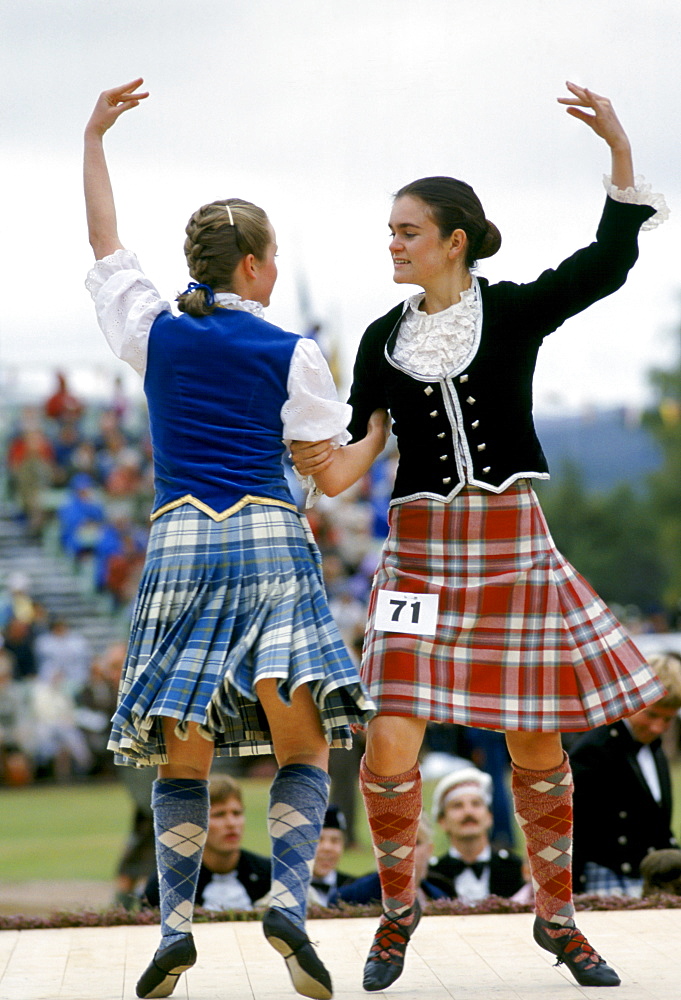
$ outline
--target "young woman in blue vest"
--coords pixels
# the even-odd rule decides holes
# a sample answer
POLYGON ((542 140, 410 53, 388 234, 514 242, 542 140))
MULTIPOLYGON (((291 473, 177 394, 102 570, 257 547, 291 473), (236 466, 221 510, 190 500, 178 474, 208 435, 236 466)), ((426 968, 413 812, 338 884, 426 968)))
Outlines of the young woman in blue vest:
MULTIPOLYGON (((328 610, 323 588, 319 553, 287 487, 281 460, 284 439, 331 437, 344 444, 351 409, 337 400, 331 375, 316 345, 263 319, 277 275, 275 234, 265 212, 248 202, 231 198, 202 206, 188 222, 184 249, 193 283, 177 298, 181 316, 175 316, 118 238, 115 208, 103 147, 103 135, 119 116, 147 97, 140 79, 101 94, 85 132, 84 181, 89 237, 97 261, 87 280, 101 328, 114 352, 143 376, 152 436, 156 491, 147 557, 135 607, 128 651, 110 743, 119 763, 159 766, 152 796, 161 905, 161 944, 136 986, 139 997, 167 997, 196 958, 190 923, 209 812, 207 780, 214 754, 274 752, 279 767, 270 791, 269 824, 272 846, 272 898, 263 920, 266 939, 284 956, 295 988, 307 997, 330 998, 331 979, 305 933, 305 914, 311 866, 328 802, 328 746, 350 746, 350 725, 366 723, 374 712, 328 610)), ((374 419, 363 443, 345 449, 350 466, 366 469, 385 444, 385 420, 374 419)))
MULTIPOLYGON (((361 782, 379 864, 384 912, 365 967, 364 989, 382 990, 401 975, 407 943, 420 918, 413 877, 413 849, 422 802, 417 757, 428 721, 462 724, 504 731, 512 762, 515 810, 526 839, 536 896, 535 940, 568 966, 580 985, 617 985, 620 980, 575 927, 570 884, 572 779, 559 732, 589 729, 626 716, 661 697, 657 680, 603 602, 556 550, 529 481, 548 478, 548 467, 532 424, 532 378, 541 341, 570 317, 621 286, 637 256, 637 235, 659 198, 635 185, 629 141, 608 99, 568 83, 570 95, 559 99, 573 117, 589 126, 611 149, 612 173, 595 241, 529 284, 489 283, 472 272, 477 260, 497 252, 501 239, 470 185, 447 177, 424 178, 404 187, 396 194, 390 219, 394 281, 424 288, 368 327, 358 350, 351 396, 354 436, 378 406, 391 412, 400 456, 390 510, 390 529, 374 584, 361 673, 379 712, 369 724, 361 782)), ((323 442, 292 447, 298 470, 314 476, 319 488, 332 495, 348 485, 337 453, 323 442)))

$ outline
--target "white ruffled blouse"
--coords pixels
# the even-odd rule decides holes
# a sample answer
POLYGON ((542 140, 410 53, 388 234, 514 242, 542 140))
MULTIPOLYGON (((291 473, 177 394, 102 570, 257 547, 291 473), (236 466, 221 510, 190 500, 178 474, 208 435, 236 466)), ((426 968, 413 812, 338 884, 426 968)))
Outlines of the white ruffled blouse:
MULTIPOLYGON (((127 363, 143 377, 146 370, 148 338, 153 321, 161 312, 172 311, 170 303, 162 298, 153 284, 144 274, 135 254, 128 250, 120 249, 97 262, 86 278, 86 286, 94 301, 98 322, 114 354, 127 363)), ((345 444, 352 438, 347 429, 351 416, 351 406, 339 401, 332 375, 318 345, 311 339, 301 337, 294 348, 287 382, 288 398, 281 411, 284 441, 332 439, 336 447, 345 444)), ((264 311, 261 303, 242 299, 234 293, 215 293, 216 303, 223 308, 245 310, 263 319, 264 311)))

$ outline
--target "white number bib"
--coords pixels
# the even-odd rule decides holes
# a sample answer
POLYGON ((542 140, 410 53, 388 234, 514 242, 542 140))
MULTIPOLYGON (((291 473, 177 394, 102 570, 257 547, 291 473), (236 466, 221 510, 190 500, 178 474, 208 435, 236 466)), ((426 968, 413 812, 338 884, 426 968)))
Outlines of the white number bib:
POLYGON ((438 594, 411 593, 399 591, 378 590, 375 618, 375 626, 377 630, 427 636, 434 636, 436 632, 439 598, 438 594))

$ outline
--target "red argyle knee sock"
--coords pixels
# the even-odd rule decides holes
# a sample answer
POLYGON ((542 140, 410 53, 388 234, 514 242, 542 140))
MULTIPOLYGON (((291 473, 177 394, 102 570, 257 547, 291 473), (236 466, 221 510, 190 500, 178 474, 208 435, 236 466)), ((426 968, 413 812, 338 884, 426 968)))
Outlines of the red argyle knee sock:
POLYGON ((364 798, 381 884, 383 908, 386 915, 393 918, 399 918, 413 905, 415 898, 414 851, 422 806, 422 783, 418 764, 409 771, 390 777, 377 776, 369 770, 364 756, 360 769, 360 787, 364 798))
POLYGON ((535 894, 535 913, 543 919, 562 926, 574 926, 573 916, 571 864, 572 858, 572 773, 566 754, 560 767, 544 771, 527 770, 512 764, 512 787, 517 821, 525 836, 529 862, 535 894))

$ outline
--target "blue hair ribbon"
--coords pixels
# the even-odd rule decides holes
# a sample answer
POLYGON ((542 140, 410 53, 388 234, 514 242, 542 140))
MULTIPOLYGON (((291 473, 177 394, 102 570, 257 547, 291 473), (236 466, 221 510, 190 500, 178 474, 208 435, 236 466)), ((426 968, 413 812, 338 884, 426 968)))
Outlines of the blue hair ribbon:
POLYGON ((211 307, 214 305, 215 299, 213 289, 208 285, 204 283, 190 282, 184 292, 180 293, 179 297, 202 288, 205 294, 207 306, 211 307))

